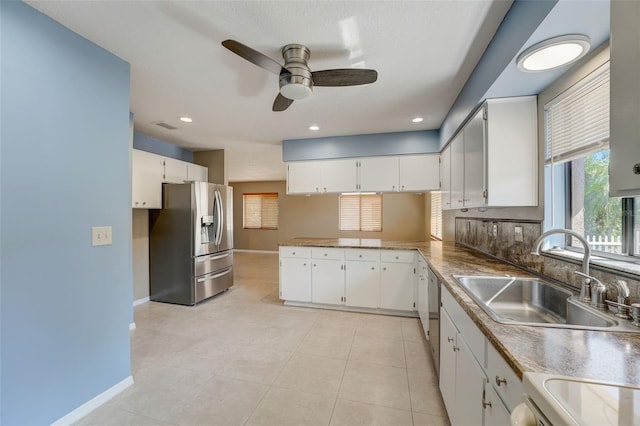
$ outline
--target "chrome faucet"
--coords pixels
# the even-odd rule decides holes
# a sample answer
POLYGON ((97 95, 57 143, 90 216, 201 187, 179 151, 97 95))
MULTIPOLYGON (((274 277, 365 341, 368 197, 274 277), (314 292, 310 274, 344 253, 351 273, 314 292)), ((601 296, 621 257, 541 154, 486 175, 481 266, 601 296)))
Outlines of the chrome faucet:
POLYGON ((550 235, 562 233, 575 237, 584 245, 584 253, 582 265, 582 276, 587 276, 583 281, 580 292, 580 300, 583 302, 588 303, 592 301, 591 294, 591 282, 592 278, 589 277, 589 263, 591 254, 591 250, 589 244, 583 236, 573 230, 557 228, 549 230, 540 235, 534 242, 531 254, 540 255, 540 248, 544 239, 550 235))

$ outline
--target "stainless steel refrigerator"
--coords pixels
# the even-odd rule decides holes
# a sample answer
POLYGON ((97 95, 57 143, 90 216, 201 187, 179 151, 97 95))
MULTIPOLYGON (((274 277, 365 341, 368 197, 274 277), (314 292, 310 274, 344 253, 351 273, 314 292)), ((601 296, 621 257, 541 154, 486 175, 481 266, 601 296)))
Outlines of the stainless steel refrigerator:
POLYGON ((187 305, 192 305, 226 290, 233 285, 233 226, 232 219, 233 199, 231 187, 203 182, 192 182, 181 184, 163 184, 163 209, 150 211, 150 300, 187 305))

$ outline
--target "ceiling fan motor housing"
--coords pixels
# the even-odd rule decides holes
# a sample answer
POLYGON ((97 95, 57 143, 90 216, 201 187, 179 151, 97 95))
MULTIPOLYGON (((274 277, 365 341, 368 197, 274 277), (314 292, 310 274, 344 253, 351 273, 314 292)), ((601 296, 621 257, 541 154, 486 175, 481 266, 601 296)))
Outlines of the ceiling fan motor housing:
POLYGON ((282 52, 285 63, 284 68, 291 74, 282 73, 279 80, 280 92, 284 97, 294 100, 299 100, 308 97, 313 92, 313 83, 311 77, 311 71, 306 63, 310 57, 310 50, 305 46, 298 44, 290 44, 283 47, 282 52))

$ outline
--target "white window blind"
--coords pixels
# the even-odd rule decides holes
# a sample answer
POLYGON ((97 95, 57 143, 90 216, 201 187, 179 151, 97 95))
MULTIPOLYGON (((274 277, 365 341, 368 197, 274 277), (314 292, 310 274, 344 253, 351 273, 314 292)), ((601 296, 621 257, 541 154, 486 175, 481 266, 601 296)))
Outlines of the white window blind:
POLYGON ((340 231, 363 231, 378 232, 382 231, 382 195, 374 194, 342 194, 339 198, 339 227, 340 231))
POLYGON ((243 213, 244 229, 278 229, 278 216, 279 212, 278 199, 278 193, 245 193, 243 196, 243 203, 244 209, 243 213))
POLYGON ((431 192, 431 235, 439 239, 442 239, 442 208, 441 201, 442 197, 440 192, 431 192))
POLYGON ((564 162, 608 148, 609 138, 609 61, 581 81, 545 105, 546 137, 546 143, 545 164, 564 162))

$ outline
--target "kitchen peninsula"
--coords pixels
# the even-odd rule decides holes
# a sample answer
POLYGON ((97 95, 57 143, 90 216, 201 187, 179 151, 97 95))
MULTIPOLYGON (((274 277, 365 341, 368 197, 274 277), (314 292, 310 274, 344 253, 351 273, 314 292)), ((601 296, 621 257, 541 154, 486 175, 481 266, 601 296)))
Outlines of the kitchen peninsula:
MULTIPOLYGON (((315 248, 336 249, 376 249, 383 253, 387 251, 406 251, 423 257, 441 282, 443 289, 447 290, 489 342, 505 360, 521 380, 524 372, 536 372, 631 384, 640 386, 640 363, 636 355, 640 352, 640 334, 604 331, 565 329, 501 324, 495 321, 479 307, 454 279, 452 275, 492 275, 533 276, 524 270, 452 242, 428 241, 386 241, 371 239, 296 238, 280 244, 280 249, 287 248, 311 249, 315 248)), ((284 271, 281 265, 281 278, 284 271)))

